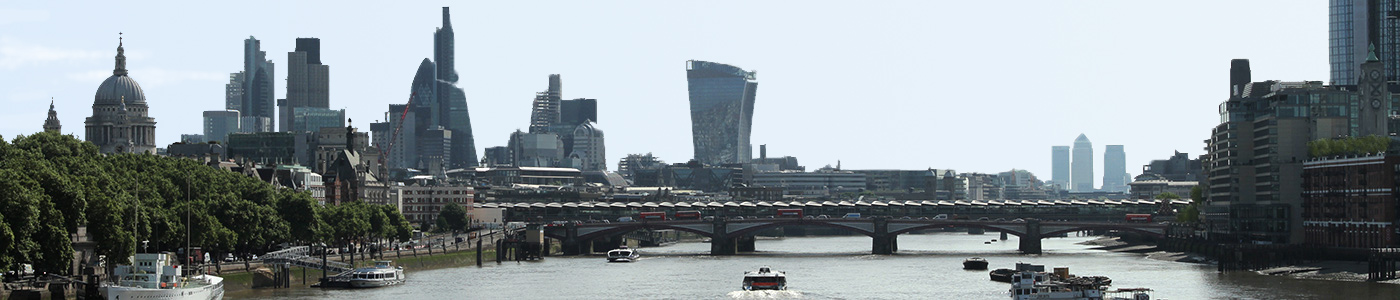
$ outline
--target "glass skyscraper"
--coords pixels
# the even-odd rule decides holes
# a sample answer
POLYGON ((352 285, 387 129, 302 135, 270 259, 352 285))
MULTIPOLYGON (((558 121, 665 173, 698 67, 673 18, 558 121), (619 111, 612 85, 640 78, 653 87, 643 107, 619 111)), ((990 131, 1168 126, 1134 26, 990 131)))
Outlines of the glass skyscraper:
POLYGON ((1400 0, 1329 0, 1329 47, 1330 83, 1334 85, 1357 85, 1359 66, 1367 60, 1369 48, 1374 47, 1377 56, 1384 66, 1384 78, 1389 82, 1400 81, 1400 0))
POLYGON ((1070 146, 1052 146, 1052 175, 1051 180, 1054 184, 1062 189, 1068 189, 1070 182, 1070 146))
POLYGON ((1071 191, 1076 192, 1094 192, 1093 148, 1092 143, 1087 139, 1086 135, 1082 134, 1076 138, 1072 151, 1071 174, 1071 191))
POLYGON ((692 60, 687 62, 687 75, 695 159, 701 163, 716 165, 728 163, 746 163, 752 158, 750 138, 753 108, 757 87, 756 72, 746 71, 738 67, 719 63, 692 60))

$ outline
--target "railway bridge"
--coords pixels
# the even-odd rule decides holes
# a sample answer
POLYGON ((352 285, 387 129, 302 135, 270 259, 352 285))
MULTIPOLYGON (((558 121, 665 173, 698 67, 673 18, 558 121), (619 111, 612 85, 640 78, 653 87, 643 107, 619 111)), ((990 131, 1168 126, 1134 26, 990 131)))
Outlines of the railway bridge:
POLYGON ((657 230, 668 229, 694 233, 711 239, 711 255, 730 255, 743 251, 754 251, 754 235, 757 231, 785 226, 818 226, 842 229, 872 237, 872 254, 892 254, 898 250, 897 235, 918 230, 950 227, 977 228, 1019 236, 1019 252, 1030 254, 1041 254, 1041 238, 1072 232, 1087 230, 1114 230, 1135 232, 1158 237, 1164 236, 1167 229, 1165 224, 1137 223, 1056 221, 1044 221, 1037 219, 1018 221, 930 220, 893 219, 884 217, 862 219, 806 219, 802 218, 689 220, 624 222, 612 223, 571 223, 543 228, 545 235, 560 241, 565 255, 575 255, 588 252, 593 242, 609 239, 633 231, 647 229, 657 230))

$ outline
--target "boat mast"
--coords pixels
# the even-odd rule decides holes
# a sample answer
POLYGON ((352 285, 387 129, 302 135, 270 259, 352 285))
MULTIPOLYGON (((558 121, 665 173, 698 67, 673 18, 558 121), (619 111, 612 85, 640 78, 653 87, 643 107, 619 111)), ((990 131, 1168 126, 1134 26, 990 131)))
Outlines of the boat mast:
POLYGON ((191 208, 192 202, 191 193, 192 171, 187 173, 187 190, 186 213, 186 221, 185 225, 187 229, 185 251, 184 251, 186 258, 185 264, 188 266, 194 261, 192 250, 190 247, 191 237, 191 208))

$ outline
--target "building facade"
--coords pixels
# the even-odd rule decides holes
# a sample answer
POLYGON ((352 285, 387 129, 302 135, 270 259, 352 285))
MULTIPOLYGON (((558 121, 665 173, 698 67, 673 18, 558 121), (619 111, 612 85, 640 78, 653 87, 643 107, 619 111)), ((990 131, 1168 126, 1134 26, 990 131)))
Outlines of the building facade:
POLYGON ((1397 246, 1397 212, 1396 173, 1400 171, 1400 157, 1383 154, 1313 159, 1303 163, 1302 185, 1304 243, 1318 246, 1348 248, 1392 248, 1397 246))
POLYGON ((577 126, 570 136, 571 144, 569 157, 572 167, 585 171, 606 171, 608 168, 605 154, 604 137, 603 131, 594 127, 593 122, 587 122, 577 126))
POLYGON ((1123 145, 1106 145, 1104 157, 1104 172, 1101 189, 1108 192, 1126 192, 1128 189, 1129 175, 1126 171, 1126 160, 1123 145))
POLYGON ((466 210, 470 216, 475 198, 475 192, 472 186, 446 185, 414 185, 393 187, 402 197, 402 206, 401 211, 408 222, 415 224, 434 223, 443 207, 450 203, 454 203, 466 210))
POLYGON ((207 111, 203 112, 203 132, 206 140, 211 141, 226 142, 229 134, 240 132, 240 120, 241 122, 240 112, 236 110, 216 110, 214 111, 207 111))
POLYGON ((45 132, 57 133, 61 133, 61 125, 59 120, 52 100, 48 113, 47 117, 43 126, 45 132))
POLYGON ((750 137, 753 111, 757 85, 756 72, 746 71, 738 67, 719 63, 692 60, 687 62, 687 75, 695 159, 703 164, 717 165, 729 163, 748 163, 752 156, 750 137))
MULTIPOLYGON (((281 131, 292 131, 297 132, 306 131, 317 132, 324 124, 305 124, 308 116, 324 116, 337 110, 329 110, 329 67, 321 62, 320 42, 319 38, 297 38, 295 44, 295 51, 288 52, 285 101, 279 102, 279 127, 281 131)), ((344 117, 343 110, 339 110, 341 123, 323 127, 344 127, 343 121, 344 117)))
POLYGON ((242 81, 242 98, 238 107, 231 107, 227 109, 239 110, 244 119, 240 125, 251 126, 251 130, 244 128, 244 132, 265 132, 274 130, 276 117, 275 110, 275 66, 272 61, 266 59, 266 52, 260 49, 260 41, 251 36, 244 41, 244 70, 241 77, 242 81))
POLYGON ((1394 0, 1329 0, 1329 43, 1330 85, 1358 85, 1361 80, 1360 64, 1365 63, 1372 50, 1382 64, 1381 74, 1385 82, 1400 82, 1400 20, 1395 12, 1400 10, 1400 1, 1394 0))
POLYGON ((1074 192, 1090 192, 1094 191, 1094 176, 1093 147, 1086 135, 1082 134, 1076 138, 1072 151, 1071 172, 1071 181, 1070 190, 1074 192))
MULTIPOLYGON (((1341 87, 1325 86, 1320 82, 1291 82, 1269 81, 1241 84, 1241 76, 1248 78, 1248 62, 1244 60, 1232 61, 1231 96, 1219 107, 1221 123, 1213 129, 1202 162, 1207 173, 1204 189, 1206 200, 1202 216, 1211 238, 1224 241, 1258 243, 1300 243, 1304 241, 1303 202, 1303 181, 1304 162, 1310 158, 1308 142, 1312 140, 1385 134, 1385 126, 1364 121, 1389 115, 1389 102, 1378 101, 1366 103, 1370 95, 1365 87, 1382 85, 1371 81, 1381 76, 1366 76, 1359 79, 1360 92, 1341 87)), ((1376 70, 1381 64, 1373 60, 1362 64, 1361 71, 1376 70)))
POLYGON ((1070 186, 1070 146, 1052 146, 1052 175, 1051 179, 1052 183, 1059 185, 1061 189, 1068 189, 1070 186))
POLYGON ((148 116, 148 107, 144 93, 138 83, 128 75, 123 45, 119 41, 113 74, 102 82, 95 93, 92 116, 85 120, 85 140, 98 146, 100 152, 105 154, 120 153, 138 153, 155 154, 155 120, 148 116))

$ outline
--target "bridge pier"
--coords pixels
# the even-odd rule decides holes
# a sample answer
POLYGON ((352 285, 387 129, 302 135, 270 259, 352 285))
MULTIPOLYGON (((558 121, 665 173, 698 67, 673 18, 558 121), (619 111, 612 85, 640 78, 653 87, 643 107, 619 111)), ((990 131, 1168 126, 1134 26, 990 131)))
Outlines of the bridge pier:
POLYGON ((1027 219, 1025 225, 1026 227, 1023 235, 1020 237, 1018 250, 1025 254, 1042 254, 1041 233, 1041 227, 1040 220, 1036 219, 1027 219))
POLYGON ((1000 233, 1000 240, 1004 241, 1008 239, 1008 235, 1007 232, 1003 231, 1001 232, 1000 233))
POLYGON ((755 252, 756 250, 755 244, 756 240, 756 236, 750 235, 743 236, 735 237, 736 252, 755 252))
POLYGON ((711 255, 731 255, 736 254, 737 250, 735 239, 729 236, 727 229, 727 222, 722 218, 715 218, 713 225, 713 234, 711 238, 711 255))
POLYGON ((584 248, 578 238, 578 231, 577 224, 572 223, 565 224, 565 237, 561 242, 561 250, 565 256, 579 255, 582 254, 584 248))
POLYGON ((874 222, 872 240, 872 254, 882 255, 893 254, 897 249, 897 235, 893 234, 889 234, 888 225, 888 218, 874 218, 873 221, 874 222))

